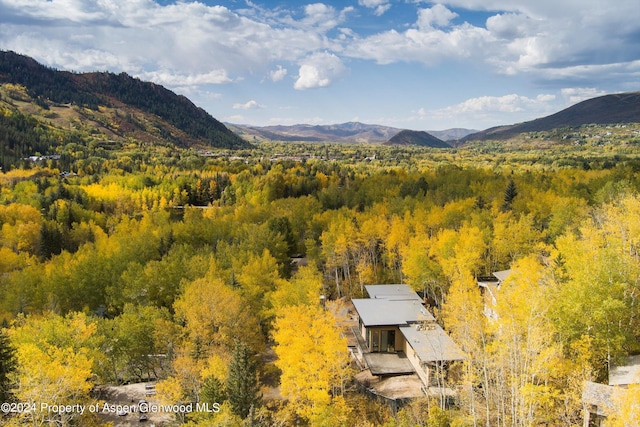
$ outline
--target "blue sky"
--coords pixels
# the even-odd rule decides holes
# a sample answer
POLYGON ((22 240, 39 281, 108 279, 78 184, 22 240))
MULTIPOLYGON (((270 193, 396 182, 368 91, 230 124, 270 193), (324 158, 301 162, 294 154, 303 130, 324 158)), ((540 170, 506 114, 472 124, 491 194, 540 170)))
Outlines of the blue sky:
POLYGON ((357 0, 310 3, 286 1, 51 0, 0 0, 0 49, 17 51, 55 68, 68 70, 125 72, 145 80, 153 81, 185 95, 221 121, 250 125, 330 124, 354 121, 420 130, 439 130, 458 127, 478 129, 524 121, 550 114, 584 99, 608 93, 640 90, 640 8, 635 0, 455 0, 436 2, 417 0, 357 0))

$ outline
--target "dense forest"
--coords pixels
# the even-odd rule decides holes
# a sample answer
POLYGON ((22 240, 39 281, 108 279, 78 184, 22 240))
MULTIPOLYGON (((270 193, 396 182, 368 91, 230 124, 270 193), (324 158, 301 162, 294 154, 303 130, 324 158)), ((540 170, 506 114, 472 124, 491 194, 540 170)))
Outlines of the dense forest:
MULTIPOLYGON (((216 412, 177 411, 170 423, 194 426, 232 425, 479 426, 582 425, 582 382, 605 381, 611 366, 640 351, 640 156, 637 125, 595 126, 525 134, 510 142, 485 142, 454 149, 357 145, 263 143, 251 149, 211 153, 133 140, 115 142, 84 127, 64 131, 7 109, 0 119, 2 156, 14 159, 0 174, 0 314, 4 327, 0 339, 0 389, 5 401, 66 406, 94 402, 99 385, 157 381, 157 398, 169 405, 206 404, 216 412), (352 380, 357 367, 352 365, 340 325, 349 298, 365 297, 365 284, 406 283, 425 297, 438 321, 469 356, 451 379, 460 399, 446 408, 424 397, 395 410, 360 393, 352 380), (486 318, 476 279, 505 268, 513 271, 496 304, 497 319, 486 318), (37 152, 48 156, 26 159, 37 152)), ((40 407, 3 416, 2 425, 105 425, 97 413, 43 411, 40 407)), ((638 388, 630 388, 620 414, 608 420, 612 426, 634 425, 638 388)))

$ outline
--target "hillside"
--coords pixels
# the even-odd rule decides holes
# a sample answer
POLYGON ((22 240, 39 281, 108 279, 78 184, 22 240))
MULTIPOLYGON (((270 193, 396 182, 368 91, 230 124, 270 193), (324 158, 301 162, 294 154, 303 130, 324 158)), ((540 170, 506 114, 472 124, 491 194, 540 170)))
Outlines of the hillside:
POLYGON ((411 145, 436 148, 451 148, 451 146, 445 142, 424 131, 419 131, 403 130, 384 143, 384 145, 411 145))
MULTIPOLYGON (((226 124, 229 128, 246 139, 258 141, 307 142, 327 142, 350 143, 383 144, 402 131, 402 129, 387 126, 366 124, 358 122, 347 122, 347 123, 328 125, 316 125, 302 124, 287 126, 267 126, 263 127, 232 124, 226 124)), ((450 140, 457 140, 476 131, 465 129, 456 128, 439 131, 429 131, 427 132, 443 141, 450 140)))
POLYGON ((449 143, 450 142, 459 140, 470 134, 478 132, 478 131, 473 129, 459 128, 452 128, 439 131, 428 130, 427 132, 433 136, 441 140, 449 143))
POLYGON ((117 75, 109 72, 79 74, 56 70, 42 65, 28 57, 11 52, 1 51, 0 56, 0 83, 5 87, 3 98, 4 102, 24 114, 44 117, 67 129, 70 122, 81 122, 94 127, 109 138, 118 140, 128 138, 155 143, 170 143, 185 147, 199 146, 234 149, 251 146, 228 129, 220 122, 186 98, 158 85, 140 80, 123 73, 117 75))
POLYGON ((329 125, 316 125, 302 124, 287 126, 282 125, 259 127, 255 126, 229 125, 229 127, 245 138, 263 141, 304 142, 325 142, 348 143, 370 143, 379 144, 385 142, 401 130, 396 128, 378 125, 372 125, 355 122, 329 125))
POLYGON ((551 115, 526 122, 512 125, 494 127, 486 130, 469 135, 461 139, 461 142, 480 140, 503 140, 511 138, 521 133, 547 131, 564 127, 577 127, 588 124, 640 123, 640 92, 607 95, 586 100, 551 115))

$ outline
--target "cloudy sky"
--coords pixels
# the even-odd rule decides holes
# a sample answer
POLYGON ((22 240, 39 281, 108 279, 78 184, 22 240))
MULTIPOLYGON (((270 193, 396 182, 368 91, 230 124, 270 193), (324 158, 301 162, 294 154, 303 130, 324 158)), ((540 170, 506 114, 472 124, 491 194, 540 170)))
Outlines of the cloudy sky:
POLYGON ((0 0, 0 49, 26 54, 54 68, 76 71, 123 71, 144 80, 154 81, 188 97, 221 121, 258 125, 309 123, 328 124, 356 121, 420 130, 440 130, 455 127, 482 129, 496 125, 514 123, 550 114, 584 99, 608 93, 640 90, 640 7, 637 0, 446 0, 439 2, 416 0, 354 0, 307 3, 295 1, 231 0, 225 1, 119 0, 0 0))

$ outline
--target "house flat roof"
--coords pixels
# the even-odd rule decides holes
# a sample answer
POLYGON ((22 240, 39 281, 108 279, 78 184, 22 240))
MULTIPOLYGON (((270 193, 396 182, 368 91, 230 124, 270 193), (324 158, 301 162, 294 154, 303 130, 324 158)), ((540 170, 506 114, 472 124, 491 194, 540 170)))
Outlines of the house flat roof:
POLYGON ((582 402, 587 405, 592 405, 596 406, 596 414, 603 416, 608 416, 616 412, 616 406, 615 402, 620 393, 620 389, 616 387, 606 385, 587 381, 584 382, 582 397, 582 402))
POLYGON ((609 385, 616 385, 621 386, 633 384, 640 384, 640 355, 628 357, 623 365, 615 366, 612 367, 609 374, 609 385))
POLYGON ((422 362, 447 361, 465 360, 466 358, 463 352, 460 348, 445 332, 440 326, 434 323, 428 324, 421 324, 402 326, 399 327, 407 342, 416 352, 422 362))
POLYGON ((413 300, 422 301, 418 294, 407 285, 399 284, 392 284, 388 285, 366 285, 365 288, 371 299, 384 299, 407 300, 413 300))
POLYGON ((492 276, 494 276, 501 282, 505 281, 509 276, 511 274, 511 270, 509 269, 510 270, 505 270, 491 273, 494 275, 492 276))
POLYGON ((375 326, 406 325, 411 322, 434 321, 433 315, 422 305, 420 300, 409 300, 379 299, 369 298, 367 299, 353 299, 352 301, 357 312, 361 320, 366 327, 375 326))

